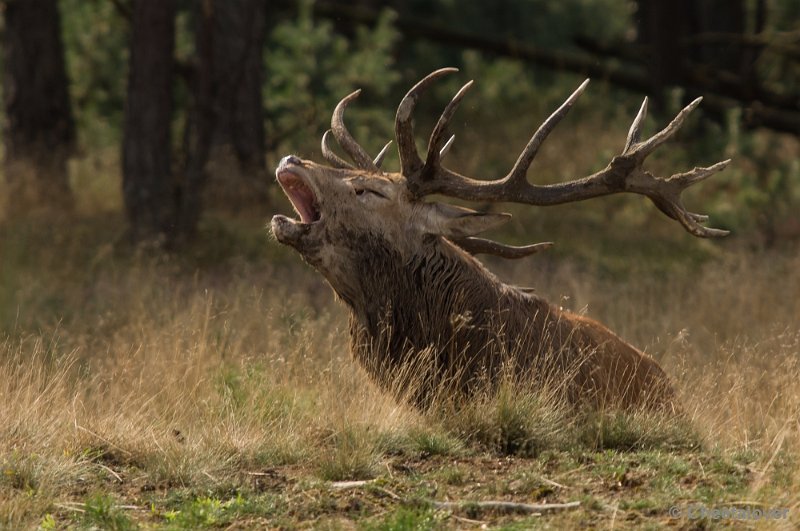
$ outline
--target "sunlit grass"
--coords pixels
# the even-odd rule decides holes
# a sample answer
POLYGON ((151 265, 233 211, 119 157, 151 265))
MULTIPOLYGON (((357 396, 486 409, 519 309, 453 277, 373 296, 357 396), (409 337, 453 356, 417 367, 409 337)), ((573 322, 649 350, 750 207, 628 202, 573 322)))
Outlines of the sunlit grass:
MULTIPOLYGON (((799 510, 800 402, 796 383, 800 377, 800 259, 795 251, 751 252, 743 244, 695 242, 633 212, 613 213, 615 225, 646 223, 669 237, 659 244, 621 234, 599 233, 594 221, 607 215, 603 210, 554 218, 526 213, 507 235, 511 241, 530 231, 566 243, 555 253, 512 264, 490 264, 508 282, 533 287, 548 300, 595 317, 660 360, 679 389, 684 416, 669 419, 644 413, 578 412, 562 407, 550 395, 509 384, 475 400, 417 411, 379 391, 349 357, 346 309, 335 301, 326 283, 288 250, 267 238, 263 218, 209 216, 202 224, 200 241, 177 255, 129 247, 124 240, 125 224, 116 204, 101 208, 112 181, 93 184, 74 217, 54 221, 36 217, 0 225, 0 402, 0 526, 127 528, 143 523, 178 528, 276 523, 290 527, 306 518, 357 521, 373 528, 458 526, 460 522, 424 504, 445 496, 583 502, 582 515, 595 524, 610 522, 613 506, 620 512, 663 523, 667 506, 698 499, 708 504, 743 501, 799 510), (328 484, 341 481, 368 481, 364 492, 331 491, 328 484), (575 233, 569 222, 589 219, 575 233)), ((576 522, 563 515, 554 520, 568 527, 576 522)))

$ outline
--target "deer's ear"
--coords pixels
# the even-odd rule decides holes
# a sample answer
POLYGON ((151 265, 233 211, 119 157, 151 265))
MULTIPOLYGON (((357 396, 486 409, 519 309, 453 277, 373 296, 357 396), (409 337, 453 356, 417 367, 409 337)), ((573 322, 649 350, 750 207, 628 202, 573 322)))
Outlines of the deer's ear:
POLYGON ((422 215, 422 225, 425 232, 453 238, 462 238, 474 235, 498 226, 508 221, 512 215, 505 213, 482 213, 466 208, 440 203, 425 203, 422 215))

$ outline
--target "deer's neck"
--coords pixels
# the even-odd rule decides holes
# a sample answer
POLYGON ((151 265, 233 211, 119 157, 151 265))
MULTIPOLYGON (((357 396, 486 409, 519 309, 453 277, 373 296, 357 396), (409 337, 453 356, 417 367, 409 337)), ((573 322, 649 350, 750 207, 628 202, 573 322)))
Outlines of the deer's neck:
POLYGON ((437 237, 422 251, 404 259, 389 247, 378 243, 372 248, 364 249, 364 257, 357 264, 358 285, 353 287, 350 294, 340 294, 351 308, 351 335, 353 351, 361 363, 395 361, 409 352, 431 349, 439 355, 465 355, 473 358, 488 354, 489 346, 499 341, 513 340, 513 332, 505 335, 512 339, 498 339, 498 330, 510 332, 537 314, 546 315, 550 309, 547 303, 506 286, 476 260, 448 242, 437 237))

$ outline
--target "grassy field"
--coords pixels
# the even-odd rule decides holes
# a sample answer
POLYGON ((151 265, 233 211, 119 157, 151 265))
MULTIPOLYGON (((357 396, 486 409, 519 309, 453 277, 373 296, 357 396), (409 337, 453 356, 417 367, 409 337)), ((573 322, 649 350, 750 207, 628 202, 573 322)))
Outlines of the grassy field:
MULTIPOLYGON (((319 276, 267 236, 262 218, 207 221, 199 244, 178 257, 120 244, 123 221, 114 214, 6 223, 0 233, 0 527, 56 529, 339 528, 392 529, 576 527, 616 528, 791 527, 800 523, 800 357, 800 255, 796 250, 750 252, 741 242, 701 243, 655 221, 645 230, 653 239, 629 233, 588 239, 588 243, 512 264, 491 263, 507 281, 534 287, 551 300, 597 317, 661 361, 676 382, 689 420, 671 421, 639 415, 578 415, 550 407, 537 396, 511 388, 459 408, 420 413, 396 403, 376 390, 348 357, 345 312, 319 276), (756 523, 702 516, 700 508, 788 509, 788 518, 756 523), (488 500, 541 504, 580 502, 578 506, 527 514, 477 505, 488 500)), ((555 221, 530 220, 539 234, 555 221)))
MULTIPOLYGON (((688 416, 678 422, 640 415, 570 413, 513 386, 469 404, 422 413, 397 403, 374 388, 348 356, 345 310, 319 275, 302 264, 298 256, 269 238, 265 226, 272 212, 290 212, 282 197, 267 211, 229 216, 217 212, 204 221, 198 242, 178 255, 126 245, 120 204, 118 154, 92 150, 71 167, 78 213, 65 218, 34 214, 28 219, 0 223, 0 529, 83 529, 314 528, 417 529, 503 527, 510 529, 623 528, 797 527, 800 518, 800 249, 787 244, 766 251, 758 238, 739 230, 723 241, 696 241, 640 198, 611 198, 554 209, 510 208, 516 216, 499 237, 510 244, 554 239, 554 250, 515 263, 488 262, 509 283, 533 287, 552 302, 592 316, 658 359, 673 378, 688 416), (786 518, 758 522, 715 518, 700 509, 742 508, 787 510, 786 518), (527 514, 478 505, 486 501, 573 505, 527 514)), ((588 105, 574 128, 558 130, 543 148, 534 170, 542 183, 579 175, 606 162, 620 147, 630 116, 609 121, 588 105)), ((732 168, 689 195, 689 204, 714 203, 715 221, 748 220, 755 203, 744 204, 737 183, 766 164, 754 155, 741 155, 732 140, 727 154, 690 155, 688 143, 666 151, 651 167, 664 170, 738 156, 732 168)), ((450 155, 470 174, 483 174, 488 160, 509 161, 508 147, 531 133, 510 130, 503 119, 501 130, 488 144, 467 130, 457 144, 475 147, 450 155)), ((755 136, 753 151, 779 149, 789 165, 800 153, 800 144, 755 136)))

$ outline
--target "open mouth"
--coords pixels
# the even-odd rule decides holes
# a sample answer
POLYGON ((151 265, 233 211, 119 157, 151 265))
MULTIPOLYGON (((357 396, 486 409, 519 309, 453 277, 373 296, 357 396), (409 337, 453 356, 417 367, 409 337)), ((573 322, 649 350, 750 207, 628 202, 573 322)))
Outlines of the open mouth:
POLYGON ((300 217, 303 223, 312 223, 320 220, 320 212, 318 203, 315 194, 311 188, 302 177, 288 170, 282 170, 277 173, 277 179, 282 188, 300 217))

